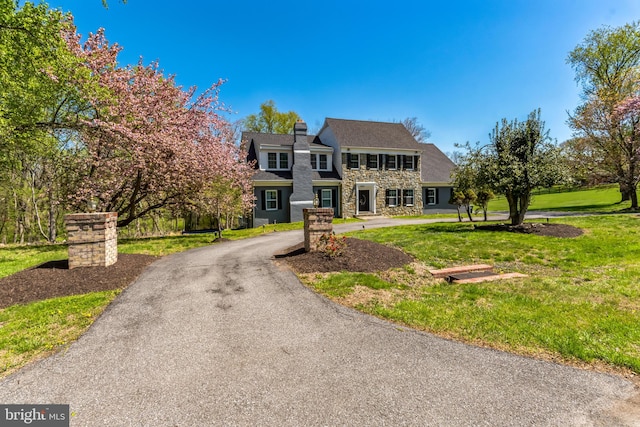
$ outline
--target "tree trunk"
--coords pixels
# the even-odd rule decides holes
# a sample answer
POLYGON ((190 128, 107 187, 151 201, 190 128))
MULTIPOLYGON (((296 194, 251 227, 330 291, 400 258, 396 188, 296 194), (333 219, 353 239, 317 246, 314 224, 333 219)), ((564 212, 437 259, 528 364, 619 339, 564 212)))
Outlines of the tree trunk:
POLYGON ((472 221, 473 223, 473 219, 471 213, 471 206, 469 205, 467 205, 466 208, 467 215, 471 223, 472 221))
POLYGON ((458 206, 456 206, 459 222, 462 222, 462 219, 460 211, 460 207, 458 206))
POLYGON ((621 202, 623 202, 627 201, 631 199, 631 193, 629 190, 628 186, 624 183, 620 182, 622 183, 619 183, 619 190, 621 194, 621 202))

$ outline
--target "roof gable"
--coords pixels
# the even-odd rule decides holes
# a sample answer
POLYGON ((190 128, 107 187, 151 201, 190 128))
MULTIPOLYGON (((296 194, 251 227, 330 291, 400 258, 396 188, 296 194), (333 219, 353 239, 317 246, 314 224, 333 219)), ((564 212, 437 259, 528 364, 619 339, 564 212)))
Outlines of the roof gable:
POLYGON ((431 143, 423 143, 425 144, 420 144, 422 148, 421 165, 421 178, 422 182, 437 183, 449 183, 452 181, 451 174, 456 166, 454 162, 449 159, 441 150, 431 143))
POLYGON ((382 148, 391 148, 420 150, 421 146, 401 123, 377 122, 327 118, 324 124, 330 128, 341 147, 382 148))

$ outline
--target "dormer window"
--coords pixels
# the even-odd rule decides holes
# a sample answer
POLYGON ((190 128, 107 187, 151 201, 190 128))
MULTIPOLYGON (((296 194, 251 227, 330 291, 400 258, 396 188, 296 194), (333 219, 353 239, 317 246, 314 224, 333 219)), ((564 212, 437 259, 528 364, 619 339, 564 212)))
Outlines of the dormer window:
POLYGON ((269 152, 267 155, 267 169, 274 170, 285 170, 289 169, 289 158, 288 153, 284 152, 277 153, 273 152, 269 152))

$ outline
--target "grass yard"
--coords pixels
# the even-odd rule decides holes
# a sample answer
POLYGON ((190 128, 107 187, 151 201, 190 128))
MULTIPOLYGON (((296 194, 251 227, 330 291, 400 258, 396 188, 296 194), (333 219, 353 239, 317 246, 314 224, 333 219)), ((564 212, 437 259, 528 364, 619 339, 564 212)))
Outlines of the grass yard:
MULTIPOLYGON (((547 193, 543 190, 536 193, 533 196, 529 210, 546 211, 560 211, 573 212, 578 211, 588 213, 607 213, 624 211, 630 207, 630 201, 620 202, 621 197, 618 185, 607 185, 594 188, 560 192, 547 193)), ((488 208, 489 211, 508 211, 508 203, 503 196, 495 199, 490 202, 488 208)))
POLYGON ((303 280, 318 291, 338 301, 374 315, 446 337, 523 354, 581 364, 612 367, 640 374, 640 278, 640 218, 635 215, 608 215, 554 220, 583 228, 584 236, 568 239, 502 232, 478 231, 469 223, 446 223, 359 231, 353 236, 396 246, 416 257, 418 262, 402 270, 376 274, 346 273, 304 276, 303 280), (472 263, 490 263, 503 272, 520 272, 528 274, 528 278, 465 285, 451 284, 431 278, 426 269, 447 267, 472 263))

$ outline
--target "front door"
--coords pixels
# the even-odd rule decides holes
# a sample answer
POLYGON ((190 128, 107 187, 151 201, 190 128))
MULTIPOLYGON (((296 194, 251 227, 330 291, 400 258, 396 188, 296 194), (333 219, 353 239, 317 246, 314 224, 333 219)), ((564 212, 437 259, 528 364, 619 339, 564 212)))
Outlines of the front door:
POLYGON ((368 190, 359 190, 359 199, 358 210, 359 212, 363 212, 370 211, 370 191, 368 190))

